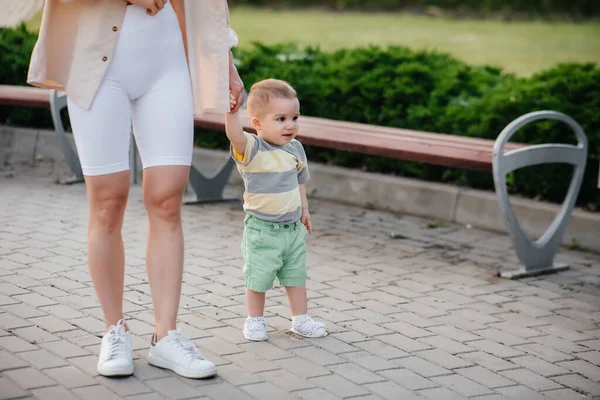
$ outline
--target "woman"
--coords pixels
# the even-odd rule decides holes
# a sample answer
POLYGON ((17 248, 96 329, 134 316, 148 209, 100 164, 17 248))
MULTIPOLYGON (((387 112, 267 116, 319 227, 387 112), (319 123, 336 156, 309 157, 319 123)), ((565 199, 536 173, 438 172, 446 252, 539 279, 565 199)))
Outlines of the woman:
POLYGON ((39 37, 31 58, 28 83, 41 87, 65 90, 68 97, 68 108, 76 145, 85 178, 89 202, 88 261, 93 284, 104 314, 106 332, 102 340, 97 371, 106 376, 133 374, 131 335, 124 320, 122 304, 124 284, 124 250, 121 230, 129 189, 129 134, 132 120, 143 167, 143 198, 149 221, 146 260, 156 325, 148 360, 153 365, 170 369, 184 377, 199 378, 216 375, 216 366, 204 358, 197 348, 175 328, 181 292, 184 246, 181 218, 181 206, 184 189, 188 180, 193 148, 193 116, 207 109, 229 112, 229 91, 237 100, 237 108, 241 105, 243 85, 233 64, 230 47, 237 45, 237 37, 229 27, 227 0, 46 0, 39 37))

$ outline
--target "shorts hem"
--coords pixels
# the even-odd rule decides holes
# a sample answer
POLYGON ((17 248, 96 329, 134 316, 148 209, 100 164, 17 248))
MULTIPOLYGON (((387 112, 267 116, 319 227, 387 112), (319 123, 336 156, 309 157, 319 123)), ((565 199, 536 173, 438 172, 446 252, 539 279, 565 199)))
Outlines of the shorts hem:
POLYGON ((267 286, 268 285, 260 285, 246 282, 246 288, 251 290, 255 292, 264 293, 273 288, 273 286, 272 284, 267 286))
POLYGON ((97 167, 88 167, 82 166, 82 172, 84 176, 97 176, 104 175, 126 171, 130 170, 129 162, 123 162, 119 163, 113 164, 97 167))
POLYGON ((144 161, 143 169, 159 166, 191 166, 192 162, 192 157, 182 156, 175 157, 155 157, 148 159, 144 161))
POLYGON ((295 287, 306 286, 306 279, 286 279, 282 280, 279 280, 280 284, 280 286, 287 287, 295 287))

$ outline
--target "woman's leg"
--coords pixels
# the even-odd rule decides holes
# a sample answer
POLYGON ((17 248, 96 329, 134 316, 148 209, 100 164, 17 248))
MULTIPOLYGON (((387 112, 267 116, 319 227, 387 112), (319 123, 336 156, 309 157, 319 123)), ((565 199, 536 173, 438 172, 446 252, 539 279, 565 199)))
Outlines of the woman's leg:
POLYGON ((176 329, 176 320, 180 301, 183 271, 184 242, 181 215, 181 206, 184 189, 189 177, 189 166, 162 166, 144 169, 143 196, 149 220, 146 260, 155 316, 157 341, 167 335, 168 331, 176 329))
POLYGON ((129 149, 131 125, 131 103, 125 91, 115 82, 110 79, 105 79, 99 89, 93 104, 89 110, 81 108, 69 100, 68 109, 77 149, 86 183, 89 207, 88 238, 88 263, 94 287, 105 317, 106 330, 123 318, 122 304, 124 279, 124 250, 121 230, 129 189, 129 149))

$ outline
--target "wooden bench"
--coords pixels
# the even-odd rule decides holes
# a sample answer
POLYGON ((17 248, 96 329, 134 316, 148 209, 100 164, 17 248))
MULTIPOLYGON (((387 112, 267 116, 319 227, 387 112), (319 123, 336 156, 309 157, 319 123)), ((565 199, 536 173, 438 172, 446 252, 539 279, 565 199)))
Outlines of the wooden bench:
MULTIPOLYGON (((463 169, 487 171, 491 172, 494 141, 490 140, 378 126, 303 116, 300 120, 300 129, 298 137, 304 144, 418 162, 463 169)), ((55 92, 32 87, 6 86, 0 85, 0 105, 6 105, 51 108, 55 126, 63 152, 73 172, 74 176, 71 181, 81 181, 83 178, 76 153, 68 143, 58 113, 66 104, 66 97, 55 92)), ((193 167, 190 175, 190 183, 196 195, 196 202, 216 201, 223 199, 223 190, 234 167, 234 162, 229 159, 213 177, 206 177, 193 167)), ((224 118, 220 113, 206 112, 203 116, 195 118, 195 125, 202 128, 225 131, 224 118)), ((254 132, 246 111, 241 109, 241 118, 245 129, 250 132, 254 132)), ((511 143, 506 146, 506 151, 517 148, 523 145, 511 143)), ((132 162, 132 182, 135 183, 135 163, 132 162)), ((132 161, 136 157, 135 146, 132 146, 132 161)))
MULTIPOLYGON (((525 267, 516 272, 507 272, 502 276, 517 277, 550 272, 563 269, 563 266, 554 266, 553 261, 563 233, 570 216, 579 190, 587 157, 587 139, 579 124, 566 115, 552 111, 541 111, 524 115, 511 122, 500 134, 497 140, 491 140, 378 126, 303 116, 300 120, 300 129, 298 138, 303 144, 462 169, 488 171, 493 173, 499 203, 518 257, 525 267), (560 214, 538 241, 532 242, 521 229, 517 222, 509 202, 506 187, 506 174, 519 168, 551 162, 566 162, 575 166, 574 176, 560 214), (578 139, 578 145, 549 144, 533 146, 508 142, 514 133, 527 123, 543 119, 552 119, 562 121, 571 127, 578 139)), ((0 86, 0 105, 6 105, 51 108, 56 131, 66 158, 77 179, 82 179, 81 170, 75 152, 67 142, 59 113, 66 104, 66 96, 36 88, 7 86, 0 86)), ((213 177, 205 177, 193 165, 190 174, 190 183, 196 194, 197 202, 216 201, 223 200, 223 192, 235 164, 230 158, 213 177)), ((224 117, 221 113, 208 112, 195 120, 195 126, 221 131, 225 129, 224 117)), ((246 110, 242 109, 240 113, 244 129, 254 133, 246 110)), ((135 160, 135 146, 131 146, 134 153, 131 159, 135 160)))

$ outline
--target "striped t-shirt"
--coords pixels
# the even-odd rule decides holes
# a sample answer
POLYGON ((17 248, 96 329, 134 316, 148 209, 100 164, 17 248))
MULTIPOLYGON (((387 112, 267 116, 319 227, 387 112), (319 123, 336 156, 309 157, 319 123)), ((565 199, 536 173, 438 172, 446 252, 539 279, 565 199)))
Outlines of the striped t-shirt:
POLYGON ((282 146, 273 145, 250 133, 244 132, 247 138, 247 144, 244 154, 238 154, 231 145, 231 156, 236 161, 238 169, 244 181, 245 186, 244 201, 244 208, 245 212, 264 220, 283 223, 292 223, 300 220, 302 209, 299 185, 308 181, 309 175, 306 157, 302 144, 298 140, 293 140, 282 146))

